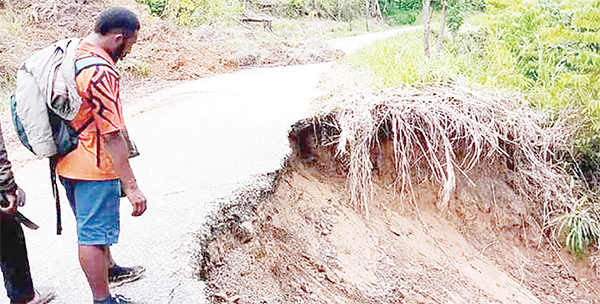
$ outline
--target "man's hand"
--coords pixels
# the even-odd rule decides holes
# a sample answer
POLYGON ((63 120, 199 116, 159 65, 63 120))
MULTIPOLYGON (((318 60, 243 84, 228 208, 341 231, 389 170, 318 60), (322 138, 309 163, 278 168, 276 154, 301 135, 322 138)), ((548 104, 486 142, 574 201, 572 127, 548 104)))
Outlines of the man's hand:
POLYGON ((146 207, 146 202, 147 202, 145 197, 139 188, 135 187, 131 189, 124 188, 124 191, 133 208, 131 216, 139 216, 143 214, 146 210, 147 206, 146 207))
POLYGON ((103 136, 106 150, 114 166, 114 169, 118 176, 123 186, 123 190, 133 207, 132 216, 140 216, 146 211, 146 198, 138 187, 132 170, 131 169, 128 159, 128 148, 127 143, 123 136, 120 132, 115 132, 103 136))
POLYGON ((8 202, 8 206, 4 207, 1 207, 0 209, 2 212, 13 213, 17 211, 18 202, 17 204, 18 199, 16 191, 12 190, 14 191, 10 191, 3 193, 6 198, 8 202))

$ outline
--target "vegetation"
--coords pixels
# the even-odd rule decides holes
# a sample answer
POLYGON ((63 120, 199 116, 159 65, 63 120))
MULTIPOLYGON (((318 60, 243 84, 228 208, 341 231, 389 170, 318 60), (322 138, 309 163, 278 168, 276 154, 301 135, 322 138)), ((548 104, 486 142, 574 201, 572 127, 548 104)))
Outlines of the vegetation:
POLYGON ((202 0, 136 0, 140 3, 147 5, 152 14, 159 17, 166 17, 175 20, 181 25, 196 27, 203 24, 229 23, 242 13, 248 13, 254 15, 266 15, 284 18, 295 18, 303 16, 316 16, 341 21, 347 21, 355 19, 363 15, 364 0, 320 0, 316 1, 296 0, 286 0, 265 2, 261 1, 218 0, 214 1, 202 0))
MULTIPOLYGON (((464 27, 449 24, 453 34, 446 39, 444 51, 429 59, 424 55, 421 32, 381 42, 359 51, 349 62, 354 66, 375 75, 373 84, 376 89, 395 87, 414 87, 421 88, 437 83, 464 83, 471 87, 488 88, 521 92, 537 109, 550 114, 550 126, 566 111, 577 114, 578 118, 573 124, 582 126, 579 132, 569 140, 571 146, 559 160, 565 163, 576 180, 587 181, 596 177, 600 172, 600 136, 596 135, 600 129, 600 85, 598 81, 600 74, 600 0, 488 0, 485 12, 469 17, 464 27)), ((595 244, 600 237, 600 218, 597 213, 599 196, 584 190, 579 196, 586 197, 585 204, 572 202, 566 210, 556 210, 552 225, 565 242, 566 247, 577 255, 585 251, 588 245, 595 244)))
MULTIPOLYGON (((396 179, 394 183, 403 193, 410 192, 413 186, 415 167, 440 184, 441 191, 437 202, 439 210, 446 210, 456 184, 457 175, 469 175, 468 171, 480 163, 495 163, 499 155, 505 155, 518 167, 511 179, 516 191, 526 197, 532 197, 537 204, 533 207, 535 216, 542 222, 553 210, 565 210, 573 199, 574 192, 564 178, 564 168, 553 166, 546 161, 550 148, 556 143, 562 141, 561 136, 570 136, 561 125, 554 126, 549 133, 541 128, 544 116, 530 109, 522 100, 500 96, 481 94, 459 85, 435 85, 415 91, 411 90, 386 89, 375 96, 352 88, 353 84, 346 84, 344 89, 332 96, 319 119, 335 127, 337 135, 333 136, 339 155, 348 162, 348 176, 354 204, 368 211, 372 200, 372 178, 373 164, 370 155, 377 145, 387 142, 392 149, 396 179)), ((332 143, 322 143, 326 146, 332 143)))
POLYGON ((597 207, 597 203, 592 201, 589 196, 584 196, 576 202, 572 212, 563 213, 555 217, 551 223, 554 228, 555 233, 559 238, 564 239, 566 249, 571 251, 576 257, 581 258, 584 254, 588 252, 588 247, 598 242, 600 238, 600 225, 597 207))
MULTIPOLYGON (((423 8, 423 0, 381 0, 380 5, 383 16, 392 24, 401 25, 406 25, 419 24, 421 20, 421 16, 423 8)), ((448 28, 452 31, 457 31, 467 17, 475 13, 484 12, 486 5, 486 0, 448 0, 449 7, 447 20, 448 28)), ((431 3, 433 11, 441 11, 443 6, 443 1, 434 0, 431 3)))
MULTIPOLYGON (((575 137, 565 139, 571 146, 558 154, 571 174, 579 181, 597 180, 600 175, 600 85, 600 0, 448 0, 447 26, 451 34, 444 37, 444 49, 429 58, 423 52, 423 33, 413 33, 377 43, 356 53, 348 61, 356 68, 369 71, 374 77, 373 85, 376 90, 403 87, 426 88, 433 84, 460 83, 472 87, 521 92, 536 109, 548 112, 550 119, 544 127, 555 127, 565 110, 577 113, 578 119, 573 125, 582 127, 575 137)), ((134 0, 146 7, 148 12, 156 18, 171 21, 183 27, 218 26, 236 24, 241 15, 278 17, 271 26, 277 33, 252 32, 254 40, 270 40, 280 44, 289 44, 289 39, 303 30, 284 18, 317 17, 346 22, 351 31, 354 24, 365 21, 363 17, 380 15, 395 25, 418 24, 422 20, 423 0, 284 0, 267 2, 254 0, 134 0)), ((33 18, 21 14, 15 9, 6 8, 0 0, 0 100, 5 100, 13 89, 17 66, 34 48, 24 40, 43 36, 46 32, 32 32, 33 23, 41 29, 57 23, 58 13, 45 19, 41 12, 53 12, 53 9, 38 9, 43 5, 53 6, 57 3, 29 5, 33 18)), ((571 205, 560 203, 558 208, 543 209, 553 219, 545 221, 564 242, 567 249, 579 256, 600 239, 600 223, 598 195, 588 190, 576 193, 571 205)), ((134 54, 120 65, 128 73, 144 77, 153 76, 153 65, 172 51, 196 55, 182 56, 181 64, 188 63, 192 57, 214 57, 217 62, 232 62, 212 54, 198 54, 199 44, 171 47, 176 42, 170 41, 157 53, 145 56, 134 54)), ((373 128, 392 123, 402 127, 402 113, 397 111, 382 121, 360 120, 369 125, 353 125, 346 115, 371 115, 370 109, 340 112, 339 122, 346 131, 341 139, 354 143, 367 143, 366 139, 376 133, 373 128)), ((440 127, 434 122, 449 119, 458 125, 466 119, 463 109, 453 109, 447 100, 441 100, 436 109, 425 103, 397 106, 411 107, 423 122, 440 127), (431 112, 441 116, 432 117, 431 112)), ((357 146, 348 155, 355 158, 353 186, 358 189, 356 202, 369 198, 369 164, 360 161, 367 161, 368 146, 357 146)), ((444 197, 448 194, 453 172, 441 165, 454 159, 434 159, 432 169, 445 186, 444 197)), ((175 29, 162 23, 154 23, 153 34, 140 44, 161 42, 160 31, 177 32, 182 28, 175 29)), ((492 143, 504 135, 485 130, 486 135, 472 134, 464 139, 479 143, 492 143)), ((431 142, 449 143, 446 136, 451 130, 442 129, 436 129, 431 142)), ((444 1, 431 0, 433 12, 442 10, 444 1)), ((447 151, 447 146, 432 146, 431 155, 447 151)), ((183 69, 165 66, 163 76, 183 69)), ((193 40, 187 35, 174 36, 181 43, 193 40)), ((543 194, 545 203, 550 203, 554 190, 543 194)), ((396 129, 413 137, 415 130, 396 129)), ((191 66, 188 74, 197 73, 198 66, 191 66)), ((483 105, 477 105, 467 111, 480 111, 483 105)), ((79 20, 71 28, 84 28, 79 20)), ((541 151, 529 146, 532 155, 541 151)), ((401 155, 402 151, 395 151, 406 160, 411 155, 401 155)), ((469 122, 470 126, 476 125, 483 129, 477 122, 469 122)), ((490 149, 501 149, 493 144, 490 149)), ((329 37, 321 31, 321 37, 329 37)), ((542 132, 536 129, 533 135, 542 132)))
POLYGON ((398 46, 417 39, 412 37, 383 42, 362 51, 354 59, 355 65, 374 71, 378 76, 378 83, 385 86, 416 85, 433 81, 447 81, 461 79, 473 84, 519 90, 526 93, 539 107, 557 112, 567 106, 578 105, 591 121, 594 132, 599 129, 600 108, 598 102, 599 85, 597 81, 600 70, 600 57, 597 53, 600 43, 600 1, 569 0, 565 1, 527 1, 498 0, 489 2, 488 11, 473 18, 470 25, 475 26, 480 30, 456 33, 446 41, 447 51, 430 62, 425 62, 419 54, 422 47, 416 43, 408 43, 408 47, 398 51, 398 46), (421 76, 411 76, 397 68, 389 67, 390 63, 413 66, 425 65, 425 70, 417 73, 421 76), (372 55, 378 59, 369 59, 372 55))
POLYGON ((151 14, 160 17, 167 17, 175 21, 180 25, 195 27, 206 24, 208 25, 217 23, 230 22, 242 11, 242 4, 237 0, 147 0, 136 0, 140 3, 147 5, 151 14))

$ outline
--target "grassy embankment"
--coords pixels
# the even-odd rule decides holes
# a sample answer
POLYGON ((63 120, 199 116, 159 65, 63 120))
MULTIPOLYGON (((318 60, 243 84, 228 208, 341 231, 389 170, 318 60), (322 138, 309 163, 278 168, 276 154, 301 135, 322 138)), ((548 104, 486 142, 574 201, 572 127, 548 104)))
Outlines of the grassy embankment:
POLYGON ((600 129, 600 85, 598 81, 600 74, 600 56, 598 52, 600 41, 600 1, 578 0, 546 1, 488 0, 485 11, 468 18, 465 24, 455 30, 445 39, 443 51, 428 58, 424 56, 422 33, 409 34, 375 44, 359 51, 348 61, 350 65, 373 76, 371 87, 376 90, 393 87, 424 87, 438 83, 458 83, 482 90, 494 89, 522 94, 530 103, 531 107, 548 114, 546 128, 570 116, 572 126, 578 129, 568 145, 567 151, 554 151, 557 164, 566 168, 571 174, 569 183, 583 185, 576 201, 566 210, 555 210, 545 225, 553 230, 569 251, 578 256, 585 254, 590 246, 597 245, 600 237, 600 206, 598 193, 587 183, 600 173, 600 138, 597 134, 600 129))

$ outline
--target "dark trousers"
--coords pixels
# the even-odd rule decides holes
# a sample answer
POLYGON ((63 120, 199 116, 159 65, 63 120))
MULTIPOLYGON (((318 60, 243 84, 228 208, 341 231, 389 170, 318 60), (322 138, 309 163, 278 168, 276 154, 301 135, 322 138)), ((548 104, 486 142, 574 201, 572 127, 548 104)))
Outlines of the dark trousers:
POLYGON ((0 211, 1 217, 0 224, 0 256, 1 268, 8 297, 11 299, 11 303, 23 303, 33 298, 34 293, 23 230, 20 223, 16 221, 12 215, 0 211))

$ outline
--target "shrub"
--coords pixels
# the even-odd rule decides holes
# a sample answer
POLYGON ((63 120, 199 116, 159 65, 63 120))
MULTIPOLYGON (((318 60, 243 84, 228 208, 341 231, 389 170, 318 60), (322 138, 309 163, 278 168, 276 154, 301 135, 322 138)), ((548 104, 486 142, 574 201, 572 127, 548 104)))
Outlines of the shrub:
POLYGON ((167 8, 167 0, 137 0, 139 3, 147 5, 151 14, 158 17, 161 17, 165 15, 167 8))
MULTIPOLYGON (((475 87, 487 87, 521 92, 539 109, 548 112, 556 119, 567 110, 578 114, 574 124, 583 126, 569 140, 566 150, 556 154, 572 175, 573 181, 582 182, 598 181, 600 174, 600 141, 597 134, 600 129, 600 58, 600 0, 529 0, 489 0, 486 12, 466 19, 473 31, 459 31, 447 38, 444 50, 429 59, 423 55, 421 34, 411 34, 374 44, 357 52, 350 60, 355 67, 366 70, 375 76, 374 86, 379 89, 400 86, 422 87, 432 83, 459 82, 475 87)), ((598 194, 590 192, 554 219, 553 225, 555 232, 565 240, 565 247, 576 255, 581 255, 589 245, 597 243, 600 229, 597 200, 598 194)))
POLYGON ((178 24, 183 26, 196 27, 205 24, 227 23, 234 19, 242 10, 242 4, 237 0, 136 0, 140 3, 147 5, 151 13, 156 16, 172 18, 178 24))

